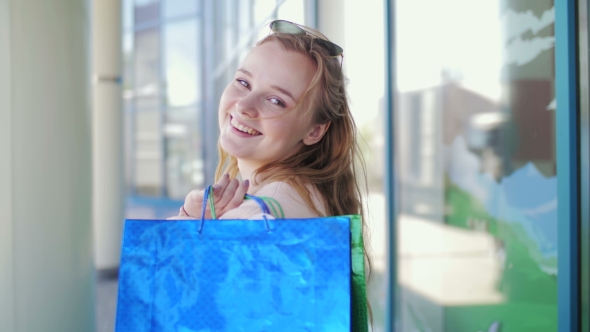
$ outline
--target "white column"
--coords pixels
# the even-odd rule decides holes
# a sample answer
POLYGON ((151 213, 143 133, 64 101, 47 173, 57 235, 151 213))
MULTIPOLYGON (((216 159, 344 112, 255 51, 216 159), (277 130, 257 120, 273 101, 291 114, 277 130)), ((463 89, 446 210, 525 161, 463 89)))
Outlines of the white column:
POLYGON ((117 268, 119 264, 124 207, 123 124, 123 116, 121 104, 121 87, 120 80, 122 68, 121 31, 122 20, 121 15, 122 8, 120 0, 101 0, 93 2, 93 71, 94 77, 93 96, 93 219, 95 238, 95 263, 97 269, 102 270, 117 268))
POLYGON ((0 0, 0 290, 0 331, 94 331, 94 278, 92 252, 91 196, 91 150, 89 84, 89 2, 85 0, 0 0))
POLYGON ((345 38, 345 3, 341 0, 317 0, 317 18, 318 30, 332 41, 343 48, 346 53, 345 38))
POLYGON ((0 219, 0 330, 7 331, 14 331, 14 294, 13 290, 14 276, 13 227, 14 219, 12 211, 12 170, 11 153, 12 149, 11 128, 12 115, 11 104, 11 93, 10 86, 11 82, 10 39, 10 5, 8 0, 0 0, 0 50, 0 95, 0 210, 2 215, 0 219))

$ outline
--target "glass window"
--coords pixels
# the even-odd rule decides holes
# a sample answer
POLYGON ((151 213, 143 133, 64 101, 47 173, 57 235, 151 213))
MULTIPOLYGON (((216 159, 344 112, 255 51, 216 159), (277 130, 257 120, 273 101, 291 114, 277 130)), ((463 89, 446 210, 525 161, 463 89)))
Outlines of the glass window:
POLYGON ((123 23, 122 27, 124 32, 133 30, 134 18, 133 19, 134 9, 134 4, 133 0, 124 0, 122 3, 122 15, 123 23))
POLYGON ((160 34, 158 28, 137 31, 135 35, 135 54, 134 72, 135 96, 138 98, 153 98, 159 96, 160 70, 160 50, 159 52, 160 34))
POLYGON ((173 199, 183 199, 192 189, 204 187, 204 166, 202 158, 202 142, 199 117, 202 115, 193 108, 182 108, 168 111, 166 115, 166 123, 163 129, 163 133, 166 141, 166 162, 167 192, 169 197, 173 199))
POLYGON ((168 24, 164 27, 165 31, 164 36, 164 46, 166 99, 168 107, 179 107, 193 105, 200 99, 201 87, 197 69, 200 64, 200 55, 197 51, 197 45, 200 45, 197 21, 192 19, 190 20, 177 22, 168 24))
MULTIPOLYGON (((332 30, 320 31, 329 35, 332 40, 337 40, 344 50, 343 67, 350 108, 360 134, 357 141, 366 164, 367 188, 364 205, 364 209, 369 239, 366 247, 371 261, 371 269, 369 281, 367 285, 367 293, 373 317, 372 324, 373 332, 384 332, 387 314, 388 278, 388 221, 386 215, 386 200, 384 192, 385 132, 384 122, 385 114, 383 105, 385 73, 384 15, 383 17, 384 1, 367 1, 347 0, 338 3, 345 8, 322 15, 318 18, 320 26, 323 20, 328 21, 332 30)), ((303 1, 293 1, 299 4, 303 7, 303 1)))
POLYGON ((133 187, 132 181, 133 167, 133 147, 132 128, 133 120, 131 114, 133 110, 133 42, 133 0, 127 0, 123 2, 123 15, 122 58, 123 62, 122 75, 122 90, 124 118, 124 135, 125 185, 128 193, 133 187))
POLYGON ((268 21, 272 20, 274 17, 274 13, 276 6, 276 0, 254 0, 253 12, 254 16, 254 21, 256 25, 264 24, 268 21))
POLYGON ((204 179, 204 167, 202 159, 202 131, 200 127, 200 120, 202 116, 196 105, 201 102, 202 87, 201 83, 200 66, 201 62, 199 25, 197 20, 191 19, 168 24, 165 28, 165 43, 166 101, 168 109, 166 113, 166 123, 163 129, 163 133, 166 143, 166 158, 167 196, 173 199, 183 199, 190 190, 205 186, 204 179))
POLYGON ((140 25, 146 23, 156 22, 159 20, 160 12, 160 4, 159 0, 135 0, 134 5, 135 3, 134 12, 134 17, 135 25, 140 25))
POLYGON ((164 0, 164 17, 167 19, 188 15, 197 14, 197 0, 164 0))
POLYGON ((305 4, 306 0, 286 0, 282 6, 278 8, 277 19, 286 20, 301 24, 305 24, 305 4))
POLYGON ((133 71, 134 76, 133 85, 133 92, 127 90, 124 96, 132 106, 133 118, 133 123, 130 128, 133 128, 132 141, 129 146, 133 149, 131 153, 132 181, 135 194, 143 196, 160 196, 163 188, 162 165, 162 140, 160 132, 161 104, 159 91, 160 81, 160 54, 159 50, 160 36, 158 27, 135 32, 134 64, 133 71))
POLYGON ((397 0, 396 5, 396 81, 395 138, 399 182, 398 251, 399 312, 402 331, 557 331, 557 199, 555 147, 554 50, 554 1, 474 1, 397 0))
POLYGON ((196 0, 123 0, 123 17, 125 30, 123 38, 124 60, 124 87, 123 96, 128 122, 126 128, 128 177, 137 194, 181 199, 191 189, 203 186, 212 180, 212 171, 217 158, 209 159, 206 164, 201 158, 204 154, 212 155, 217 151, 215 130, 211 131, 207 137, 203 137, 203 122, 211 117, 204 115, 203 108, 215 109, 221 95, 245 51, 249 49, 256 40, 259 25, 277 15, 277 8, 286 5, 281 13, 302 15, 305 1, 295 0, 284 2, 260 0, 231 0, 215 1, 212 10, 213 18, 206 22, 200 21, 198 14, 202 3, 196 0), (214 44, 201 47, 204 24, 212 24, 204 31, 211 31, 214 44), (208 59, 210 65, 205 72, 202 67, 203 59, 208 59), (203 79, 207 80, 207 90, 202 83, 203 79), (210 99, 204 100, 206 90, 210 99))
POLYGON ((161 113, 157 111, 144 111, 135 113, 135 126, 134 149, 135 160, 134 181, 136 191, 138 195, 153 196, 159 196, 163 185, 162 176, 162 143, 160 130, 161 126, 161 113))
POLYGON ((235 23, 237 27, 238 31, 249 34, 251 29, 254 28, 253 15, 253 10, 252 5, 250 1, 238 1, 237 6, 238 13, 239 17, 238 22, 235 23))

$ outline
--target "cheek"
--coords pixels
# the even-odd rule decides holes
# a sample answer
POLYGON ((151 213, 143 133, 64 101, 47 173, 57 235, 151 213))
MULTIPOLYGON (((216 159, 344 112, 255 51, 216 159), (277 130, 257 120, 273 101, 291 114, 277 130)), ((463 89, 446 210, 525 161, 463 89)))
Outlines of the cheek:
POLYGON ((289 141, 294 140, 298 140, 303 137, 303 133, 305 129, 302 122, 300 118, 288 117, 283 117, 285 118, 273 120, 265 125, 267 131, 271 131, 275 137, 280 138, 288 138, 289 141))
POLYGON ((228 96, 226 91, 225 90, 220 99, 219 106, 219 113, 220 115, 226 111, 228 103, 228 96))
POLYGON ((227 110, 235 100, 236 98, 235 88, 234 88, 232 83, 230 81, 230 84, 226 87, 221 96, 220 101, 220 106, 219 113, 226 112, 227 110))
POLYGON ((232 98, 230 90, 230 87, 227 87, 223 93, 220 99, 218 112, 219 124, 221 126, 227 116, 229 108, 231 107, 231 102, 232 98))

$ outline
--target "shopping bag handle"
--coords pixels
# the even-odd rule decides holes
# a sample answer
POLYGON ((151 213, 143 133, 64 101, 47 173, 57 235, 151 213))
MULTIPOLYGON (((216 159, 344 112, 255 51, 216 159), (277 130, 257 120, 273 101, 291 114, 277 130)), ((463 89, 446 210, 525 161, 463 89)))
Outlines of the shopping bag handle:
MULTIPOLYGON (((263 213, 263 218, 265 222, 267 230, 270 231, 270 229, 266 215, 273 215, 270 211, 268 205, 270 205, 276 217, 284 218, 284 212, 281 206, 276 199, 271 197, 261 196, 260 197, 252 195, 246 194, 244 199, 252 199, 258 204, 261 209, 263 213)), ((213 186, 211 185, 205 189, 202 207, 201 220, 200 226, 198 232, 201 233, 204 225, 206 210, 208 203, 210 207, 212 219, 217 219, 214 203, 213 192, 213 186)))
POLYGON ((260 200, 272 209, 272 214, 270 214, 276 217, 276 218, 283 219, 285 218, 284 212, 281 206, 276 199, 273 198, 268 196, 254 196, 247 194, 246 193, 245 198, 246 199, 258 199, 260 200))
MULTIPOLYGON (((202 210, 200 224, 199 228, 198 233, 201 234, 204 224, 206 211, 207 204, 210 200, 209 199, 210 195, 211 197, 210 193, 212 190, 212 184, 205 189, 204 193, 204 197, 202 205, 202 210)), ((214 204, 211 204, 212 210, 211 208, 212 214, 212 216, 215 212, 214 211, 214 204)), ((211 202, 213 201, 211 198, 211 202)))
POLYGON ((262 198, 255 196, 247 194, 245 195, 245 199, 251 199, 255 201, 259 206, 264 214, 268 214, 270 215, 271 213, 266 203, 262 198))

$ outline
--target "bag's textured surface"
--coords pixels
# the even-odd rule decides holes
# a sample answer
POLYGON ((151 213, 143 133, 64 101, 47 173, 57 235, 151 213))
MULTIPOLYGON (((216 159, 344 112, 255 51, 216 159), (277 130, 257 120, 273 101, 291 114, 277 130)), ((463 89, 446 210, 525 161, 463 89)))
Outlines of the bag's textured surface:
POLYGON ((126 220, 121 262, 117 322, 117 331, 349 331, 351 327, 351 268, 351 231, 349 217, 324 218, 297 220, 281 219, 264 221, 256 220, 208 220, 199 234, 200 220, 155 221, 151 220, 126 220))

